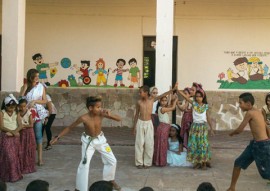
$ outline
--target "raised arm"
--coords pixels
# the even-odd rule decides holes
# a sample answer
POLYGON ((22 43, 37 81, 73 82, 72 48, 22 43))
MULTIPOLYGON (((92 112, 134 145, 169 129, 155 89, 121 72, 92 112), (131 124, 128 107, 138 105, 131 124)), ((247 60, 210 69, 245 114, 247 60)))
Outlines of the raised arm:
POLYGON ((231 136, 241 133, 244 129, 251 119, 252 117, 249 111, 248 110, 243 120, 239 126, 239 127, 229 134, 231 136))
POLYGON ((169 112, 175 110, 176 106, 176 104, 178 100, 177 96, 176 95, 173 101, 173 104, 171 106, 167 107, 163 107, 161 108, 161 112, 164 113, 169 112))
POLYGON ((182 90, 178 90, 178 92, 183 98, 184 96, 184 100, 185 99, 190 103, 192 104, 192 100, 188 97, 186 96, 182 90))
POLYGON ((79 124, 83 122, 82 117, 79 117, 78 119, 69 126, 63 129, 59 134, 60 135, 58 135, 49 143, 53 144, 57 142, 60 138, 68 133, 73 129, 79 125, 79 124))

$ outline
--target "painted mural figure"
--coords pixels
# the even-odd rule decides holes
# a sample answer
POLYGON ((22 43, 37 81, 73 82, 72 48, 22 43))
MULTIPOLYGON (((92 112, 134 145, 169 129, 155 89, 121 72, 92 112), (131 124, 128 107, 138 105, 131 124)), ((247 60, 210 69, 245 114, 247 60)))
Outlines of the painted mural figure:
POLYGON ((263 69, 264 71, 263 75, 265 80, 269 78, 269 73, 268 75, 269 67, 265 64, 263 69))
POLYGON ((104 85, 105 87, 107 84, 107 80, 105 76, 105 74, 109 73, 105 70, 105 63, 103 59, 101 57, 100 59, 96 61, 96 72, 95 70, 92 74, 94 75, 97 74, 97 78, 96 83, 97 86, 100 86, 101 81, 104 85))
POLYGON ((44 63, 44 61, 42 55, 39 53, 36 54, 31 57, 36 65, 36 69, 38 70, 39 74, 39 79, 41 83, 45 83, 48 87, 50 84, 48 81, 47 74, 46 75, 47 70, 50 70, 50 67, 53 67, 58 65, 58 62, 50 63, 44 63))
POLYGON ((130 86, 128 87, 130 88, 134 88, 134 84, 137 83, 139 88, 140 84, 139 86, 140 75, 140 71, 138 67, 137 66, 137 62, 135 58, 131 58, 129 61, 129 64, 131 68, 130 68, 129 72, 129 76, 128 78, 131 82, 130 86))
POLYGON ((262 63, 258 57, 252 57, 248 59, 248 75, 250 80, 255 81, 259 80, 263 80, 263 75, 264 71, 262 67, 262 63))
POLYGON ((126 72, 130 70, 128 69, 123 69, 123 68, 126 63, 126 61, 125 60, 120 58, 120 59, 117 60, 116 65, 118 67, 111 72, 114 73, 116 72, 115 82, 114 87, 117 87, 118 81, 120 82, 120 86, 122 87, 126 86, 123 83, 123 72, 126 72))
POLYGON ((229 82, 237 82, 241 84, 243 84, 247 83, 248 77, 247 69, 247 65, 248 61, 246 57, 240 57, 242 58, 237 58, 234 62, 235 68, 239 71, 236 73, 235 74, 231 68, 230 67, 227 71, 228 79, 229 82))
POLYGON ((79 85, 85 84, 86 85, 90 84, 91 83, 91 79, 89 75, 89 72, 93 69, 89 69, 90 67, 90 61, 88 60, 81 60, 81 67, 79 68, 78 69, 77 65, 74 65, 75 70, 76 68, 76 73, 82 76, 79 77, 79 85))

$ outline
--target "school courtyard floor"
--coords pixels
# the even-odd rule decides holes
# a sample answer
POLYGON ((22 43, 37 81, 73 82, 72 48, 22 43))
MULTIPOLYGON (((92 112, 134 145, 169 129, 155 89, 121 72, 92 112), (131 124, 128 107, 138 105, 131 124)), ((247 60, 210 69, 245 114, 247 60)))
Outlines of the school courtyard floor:
MULTIPOLYGON (((212 168, 205 171, 201 170, 194 170, 190 168, 178 167, 153 167, 149 169, 137 169, 134 165, 134 137, 128 128, 117 127, 115 128, 104 128, 103 131, 118 161, 116 176, 117 183, 122 187, 122 191, 136 191, 145 186, 150 186, 156 191, 196 191, 196 189, 201 182, 207 181, 213 184, 217 191, 225 191, 228 187, 230 182, 234 159, 239 155, 248 143, 251 138, 250 132, 246 132, 234 137, 229 137, 227 132, 217 132, 214 137, 210 137, 210 141, 212 149, 212 168)), ((23 191, 29 182, 35 179, 40 179, 47 180, 50 185, 50 191, 73 191, 75 187, 75 180, 77 168, 81 157, 80 136, 83 129, 80 127, 61 139, 57 145, 53 146, 53 150, 44 151, 44 159, 45 165, 37 168, 37 172, 32 174, 24 175, 23 180, 13 183, 8 183, 8 191, 23 191)), ((263 180, 258 173, 254 162, 249 168, 241 173, 238 183, 237 191, 265 191, 270 189, 267 185, 267 181, 263 180)), ((97 151, 92 159, 91 164, 89 180, 89 185, 94 182, 102 179, 102 174, 103 164, 102 164, 100 155, 97 151)), ((62 129, 59 127, 53 127, 53 134, 56 135, 62 129)))

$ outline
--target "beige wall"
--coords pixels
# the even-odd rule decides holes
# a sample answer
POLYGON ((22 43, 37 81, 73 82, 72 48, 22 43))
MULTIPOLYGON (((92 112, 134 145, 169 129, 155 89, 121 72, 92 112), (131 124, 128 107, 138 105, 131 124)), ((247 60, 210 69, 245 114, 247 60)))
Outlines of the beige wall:
MULTIPOLYGON (((108 67, 115 68, 115 63, 117 59, 122 57, 127 60, 134 56, 138 61, 138 64, 141 68, 142 60, 142 35, 155 35, 155 1, 139 1, 135 2, 129 1, 116 1, 105 4, 98 1, 89 2, 84 0, 78 1, 71 0, 66 3, 60 1, 58 2, 43 1, 38 3, 32 0, 27 3, 26 33, 25 72, 35 66, 31 59, 32 54, 39 52, 43 54, 45 62, 49 62, 60 61, 63 57, 67 57, 71 59, 72 63, 80 65, 80 60, 85 59, 91 60, 92 69, 96 61, 99 57, 104 59, 108 67)), ((175 12, 175 22, 174 35, 178 36, 179 40, 178 49, 178 78, 181 88, 190 85, 192 81, 196 81, 201 82, 206 90, 217 90, 219 86, 217 82, 219 72, 225 72, 229 67, 235 70, 233 62, 238 56, 233 56, 229 54, 225 54, 224 51, 268 51, 270 40, 268 36, 270 32, 270 13, 266 11, 269 6, 266 1, 261 1, 262 3, 253 4, 249 2, 244 5, 239 1, 234 1, 228 6, 222 1, 217 2, 215 1, 203 4, 199 1, 187 1, 185 5, 181 1, 176 1, 175 12)), ((78 77, 74 70, 67 69, 57 66, 58 72, 56 76, 49 80, 55 83, 62 79, 66 79, 66 73, 73 74, 78 77)), ((270 56, 263 57, 264 63, 270 63, 270 56)), ((114 75, 109 75, 109 82, 114 81, 114 75)), ((124 78, 127 78, 128 73, 124 73, 124 78)))

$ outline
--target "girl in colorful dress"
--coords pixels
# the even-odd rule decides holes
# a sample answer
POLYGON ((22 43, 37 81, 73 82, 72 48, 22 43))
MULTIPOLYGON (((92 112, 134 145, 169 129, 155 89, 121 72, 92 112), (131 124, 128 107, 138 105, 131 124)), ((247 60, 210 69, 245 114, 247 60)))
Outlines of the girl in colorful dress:
POLYGON ((44 119, 48 116, 48 112, 44 107, 44 106, 47 102, 45 88, 43 84, 39 83, 39 74, 38 70, 34 69, 30 69, 27 73, 27 83, 23 85, 21 89, 20 96, 25 96, 28 103, 28 108, 35 109, 37 113, 34 124, 34 129, 36 141, 38 154, 38 164, 39 166, 43 165, 42 154, 42 123, 46 120, 44 119))
MULTIPOLYGON (((157 108, 158 100, 154 102, 153 105, 151 119, 152 117, 152 121, 154 128, 154 134, 156 131, 156 129, 159 124, 159 120, 157 112, 157 108)), ((158 94, 158 90, 157 87, 153 86, 155 87, 151 87, 150 90, 150 96, 154 98, 156 98, 158 94)))
POLYGON ((208 111, 208 106, 205 92, 201 89, 198 89, 195 94, 194 102, 188 97, 180 90, 177 91, 190 103, 192 103, 193 122, 190 128, 188 146, 187 160, 194 164, 194 169, 202 168, 203 170, 207 170, 207 166, 211 168, 210 161, 211 157, 210 148, 208 140, 208 124, 209 126, 211 131, 211 135, 215 134, 214 133, 210 121, 210 117, 208 111))
POLYGON ((262 113, 264 117, 266 124, 269 130, 270 126, 270 93, 268 93, 265 98, 265 102, 266 106, 265 104, 262 109, 262 113))
POLYGON ((0 115, 0 131, 1 129, 0 138, 0 179, 5 182, 14 182, 19 180, 23 178, 20 167, 19 153, 20 137, 19 131, 20 131, 22 127, 21 123, 21 119, 16 110, 17 104, 18 103, 15 97, 11 94, 5 98, 2 104, 0 115))
POLYGON ((153 161, 154 165, 159 166, 166 166, 167 164, 167 155, 168 143, 168 139, 170 127, 170 122, 168 112, 170 112, 174 110, 176 106, 176 102, 179 100, 175 94, 173 101, 172 99, 173 104, 171 106, 167 106, 168 102, 167 97, 165 96, 160 99, 160 106, 158 109, 159 122, 160 121, 155 134, 154 147, 154 152, 153 161))
POLYGON ((186 160, 187 154, 186 152, 183 152, 183 142, 181 137, 180 136, 180 126, 176 124, 172 124, 170 129, 168 143, 169 146, 167 152, 167 164, 170 166, 191 166, 193 165, 186 160))
MULTIPOLYGON (((181 105, 180 104, 178 101, 177 104, 178 108, 182 111, 183 111, 182 121, 181 124, 181 128, 180 135, 183 140, 183 145, 186 149, 188 144, 189 130, 191 125, 193 121, 192 116, 192 104, 185 100, 184 99, 181 105)), ((190 98, 191 96, 190 91, 191 93, 191 88, 186 87, 184 90, 184 94, 188 97, 190 98)))
POLYGON ((20 132, 20 162, 21 170, 23 174, 31 173, 36 171, 35 165, 36 153, 36 147, 35 136, 33 128, 33 122, 31 110, 27 109, 27 100, 23 98, 19 100, 19 107, 18 105, 20 115, 22 120, 22 129, 20 132))

